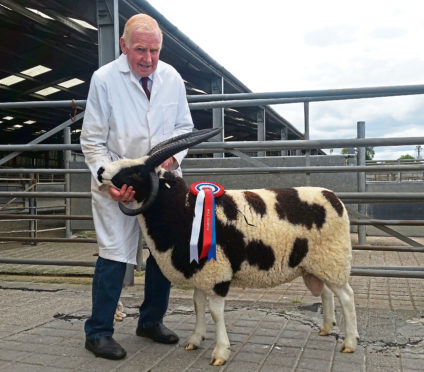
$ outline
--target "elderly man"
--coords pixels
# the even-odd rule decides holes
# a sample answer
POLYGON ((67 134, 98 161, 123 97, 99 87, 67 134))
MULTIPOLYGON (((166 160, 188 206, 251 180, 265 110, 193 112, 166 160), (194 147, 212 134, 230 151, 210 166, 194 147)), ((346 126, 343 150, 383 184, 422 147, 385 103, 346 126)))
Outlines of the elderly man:
MULTIPOLYGON (((127 217, 119 211, 118 202, 131 202, 134 198, 134 191, 125 185, 119 190, 110 186, 105 190, 100 187, 95 175, 101 165, 122 158, 137 158, 143 156, 156 144, 171 137, 192 131, 193 125, 187 101, 185 88, 182 78, 173 67, 159 60, 162 43, 162 33, 156 21, 147 15, 137 14, 127 21, 120 42, 122 53, 118 59, 98 69, 93 75, 88 96, 81 138, 81 146, 92 175, 92 210, 99 248, 99 254, 93 279, 92 298, 92 314, 85 324, 86 340, 85 347, 97 356, 110 359, 120 359, 125 357, 126 351, 112 338, 114 314, 121 292, 127 264, 136 264, 136 255, 140 231, 136 217, 127 217)), ((168 306, 170 284, 160 270, 151 254, 146 263, 144 303, 140 306, 140 315, 136 334, 163 343, 178 343, 178 336, 161 323, 168 306)), ((182 152, 165 161, 162 166, 181 175, 180 164, 186 152, 182 152)))

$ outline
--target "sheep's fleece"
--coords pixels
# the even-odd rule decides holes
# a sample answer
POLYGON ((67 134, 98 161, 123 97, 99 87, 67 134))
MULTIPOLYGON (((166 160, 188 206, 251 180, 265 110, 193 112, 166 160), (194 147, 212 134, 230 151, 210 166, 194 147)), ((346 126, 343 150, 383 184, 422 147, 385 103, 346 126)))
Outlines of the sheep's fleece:
MULTIPOLYGON (((151 207, 138 216, 144 238, 163 273, 172 283, 190 283, 195 287, 194 296, 196 315, 196 329, 185 345, 187 350, 197 348, 205 336, 205 309, 206 295, 209 295, 209 307, 217 328, 217 343, 212 355, 211 364, 220 365, 225 363, 230 353, 230 345, 224 322, 224 302, 230 285, 246 287, 273 287, 302 275, 307 286, 314 295, 322 295, 324 322, 319 335, 328 335, 335 322, 333 292, 337 295, 342 305, 346 328, 346 336, 341 348, 343 352, 354 352, 358 337, 353 292, 348 283, 351 265, 351 248, 348 216, 344 206, 334 193, 326 189, 313 187, 301 187, 280 189, 229 190, 216 199, 216 238, 217 244, 216 261, 203 259, 198 263, 189 261, 189 243, 196 196, 192 195, 184 181, 159 167, 154 171, 159 177, 159 192, 151 207)), ((150 170, 144 169, 145 157, 137 160, 122 160, 106 165, 101 174, 101 182, 119 187, 125 184, 133 186, 140 206, 149 192, 148 177, 150 170)), ((198 247, 200 256, 201 240, 198 247)))

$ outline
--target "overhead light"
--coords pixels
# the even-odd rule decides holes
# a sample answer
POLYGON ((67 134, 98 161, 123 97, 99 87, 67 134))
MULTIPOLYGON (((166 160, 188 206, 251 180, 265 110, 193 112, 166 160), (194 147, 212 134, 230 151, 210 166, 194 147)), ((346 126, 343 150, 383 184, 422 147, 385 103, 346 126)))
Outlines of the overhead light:
POLYGON ((6 9, 12 11, 12 9, 0 3, 0 7, 1 6, 6 9))
POLYGON ((11 116, 10 116, 6 116, 2 118, 5 120, 11 120, 15 118, 11 116))
POLYGON ((46 19, 54 20, 53 18, 42 12, 35 9, 29 8, 25 8, 32 12, 46 19))
POLYGON ((10 86, 26 79, 23 78, 15 75, 10 75, 12 76, 9 76, 0 80, 0 84, 7 86, 10 86))
POLYGON ((26 124, 30 125, 36 123, 36 121, 32 120, 28 120, 23 123, 26 124))
POLYGON ((4 122, 0 120, 0 124, 4 122))
POLYGON ((228 136, 224 138, 224 141, 228 140, 232 138, 234 138, 234 136, 232 135, 230 136, 228 136))
POLYGON ((51 71, 51 69, 45 66, 41 65, 37 65, 37 66, 31 68, 23 71, 21 71, 21 73, 32 77, 51 71))
POLYGON ((83 27, 94 30, 96 30, 98 29, 87 22, 82 20, 81 20, 69 17, 68 17, 69 19, 78 24, 82 26, 83 27))
POLYGON ((16 124, 12 126, 15 128, 21 128, 24 126, 20 124, 16 124))
POLYGON ((39 130, 41 131, 34 132, 33 135, 37 135, 41 134, 46 133, 46 130, 39 130))
POLYGON ((71 132, 73 133, 80 133, 81 131, 81 129, 76 129, 71 132))
POLYGON ((50 95, 59 91, 60 91, 60 89, 53 87, 47 87, 47 88, 37 91, 34 93, 41 95, 41 96, 45 96, 50 95))
POLYGON ((73 79, 68 80, 58 84, 56 84, 65 88, 70 88, 77 85, 84 83, 86 81, 81 80, 77 78, 73 78, 73 79))

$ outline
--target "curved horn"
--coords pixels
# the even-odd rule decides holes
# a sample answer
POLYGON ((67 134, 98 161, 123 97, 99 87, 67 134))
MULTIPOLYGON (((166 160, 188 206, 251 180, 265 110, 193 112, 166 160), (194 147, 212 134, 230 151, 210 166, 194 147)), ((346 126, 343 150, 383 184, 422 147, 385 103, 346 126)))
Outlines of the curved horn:
POLYGON ((172 143, 181 139, 187 138, 193 136, 202 135, 210 130, 208 129, 204 129, 202 130, 198 130, 194 132, 185 133, 171 138, 163 141, 159 143, 152 148, 150 150, 146 155, 150 156, 159 150, 172 143))
POLYGON ((151 187, 150 194, 148 198, 139 208, 135 209, 129 208, 120 202, 119 201, 118 205, 121 211, 125 214, 129 216, 135 216, 141 213, 146 211, 152 204, 156 198, 158 193, 159 183, 159 179, 156 173, 155 172, 151 172, 149 173, 150 179, 150 183, 151 187))
POLYGON ((167 159, 173 155, 179 152, 202 142, 216 135, 221 132, 222 128, 217 128, 213 129, 209 129, 205 130, 200 134, 196 132, 189 133, 191 135, 175 141, 172 137, 169 141, 169 143, 162 148, 157 151, 148 158, 145 163, 145 166, 151 169, 155 168, 161 164, 167 159))

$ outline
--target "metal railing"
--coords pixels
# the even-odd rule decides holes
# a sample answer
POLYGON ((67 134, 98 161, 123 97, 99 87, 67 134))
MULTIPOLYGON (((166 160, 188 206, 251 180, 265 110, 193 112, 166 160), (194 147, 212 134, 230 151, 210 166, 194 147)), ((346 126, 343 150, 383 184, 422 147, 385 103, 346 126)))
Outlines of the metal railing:
MULTIPOLYGON (((307 104, 311 102, 420 94, 424 94, 424 84, 398 87, 382 87, 294 92, 223 94, 224 95, 189 96, 190 108, 196 110, 230 107, 241 107, 299 102, 307 104)), ((404 138, 372 138, 305 140, 260 141, 238 142, 210 142, 195 146, 189 153, 198 154, 221 152, 228 152, 238 156, 243 152, 262 151, 301 150, 355 147, 359 149, 371 146, 389 146, 420 145, 424 144, 424 137, 408 137, 404 138)), ((416 164, 365 165, 365 163, 354 166, 331 166, 271 167, 260 162, 256 162, 255 166, 239 168, 188 168, 183 170, 186 175, 210 175, 277 173, 287 174, 301 173, 305 174, 342 172, 364 174, 370 172, 376 173, 399 172, 424 172, 424 165, 420 161, 416 164)), ((424 192, 409 193, 363 192, 335 192, 347 204, 376 203, 424 203, 424 192)), ((69 127, 74 122, 69 120, 27 145, 0 145, 0 151, 13 152, 0 160, 0 166, 23 151, 34 151, 57 150, 63 151, 80 150, 80 145, 67 143, 62 145, 38 144, 53 134, 69 127)), ((390 276, 424 278, 424 270, 420 268, 397 267, 393 268, 371 267, 353 267, 352 275, 390 276)), ((1 191, 0 197, 53 198, 90 198, 90 192, 35 192, 1 191)), ((367 225, 384 228, 390 233, 388 226, 420 226, 424 224, 422 220, 416 221, 374 220, 350 210, 356 218, 351 220, 352 225, 362 226, 367 225)), ((71 107, 72 101, 46 101, 44 102, 14 102, 0 103, 0 108, 24 108, 71 107)), ((7 174, 21 173, 58 174, 68 175, 78 173, 88 173, 87 169, 2 169, 0 173, 7 174)), ((92 266, 92 262, 63 261, 59 260, 36 260, 5 258, 0 258, 0 263, 20 263, 85 266, 92 266)), ((410 246, 378 247, 374 250, 383 250, 405 252, 424 252, 424 246, 409 239, 405 240, 410 246)), ((95 239, 41 238, 34 237, 32 241, 81 242, 95 242, 95 239)), ((90 216, 73 216, 68 210, 65 216, 53 216, 69 221, 73 219, 88 219, 90 216)), ((372 250, 374 247, 360 243, 353 248, 359 250, 372 250)), ((305 133, 309 133, 309 110, 305 110, 305 133)), ((9 237, 10 241, 24 241, 25 237, 9 237)), ((54 217, 37 215, 33 219, 52 218, 54 217)), ((86 101, 76 101, 77 106, 84 106, 86 101)), ((13 214, 5 214, 1 218, 14 218, 13 214)), ((75 119, 79 121, 84 115, 80 112, 75 119)))

